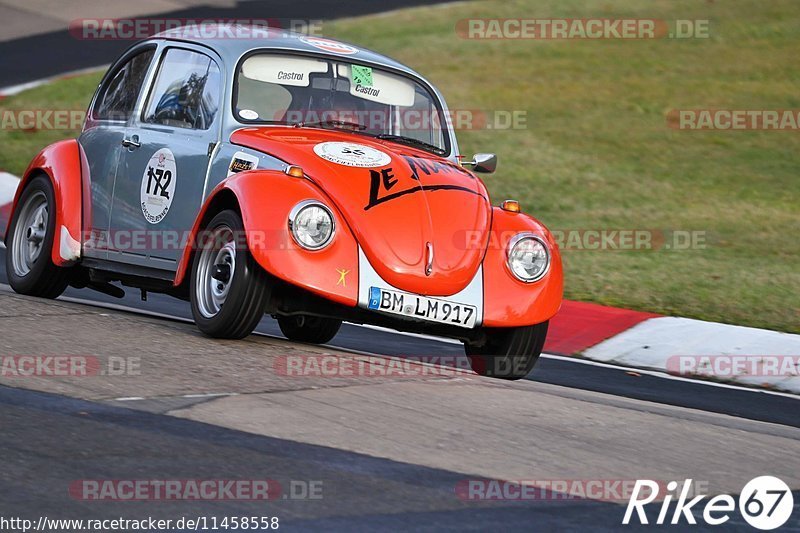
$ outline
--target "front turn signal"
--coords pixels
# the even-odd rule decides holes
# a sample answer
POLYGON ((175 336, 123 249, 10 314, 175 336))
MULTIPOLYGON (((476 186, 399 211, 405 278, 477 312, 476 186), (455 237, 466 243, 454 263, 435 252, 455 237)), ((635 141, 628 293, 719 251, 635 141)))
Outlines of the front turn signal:
POLYGON ((304 178, 305 175, 302 167, 294 165, 289 165, 284 172, 288 175, 297 178, 304 178))

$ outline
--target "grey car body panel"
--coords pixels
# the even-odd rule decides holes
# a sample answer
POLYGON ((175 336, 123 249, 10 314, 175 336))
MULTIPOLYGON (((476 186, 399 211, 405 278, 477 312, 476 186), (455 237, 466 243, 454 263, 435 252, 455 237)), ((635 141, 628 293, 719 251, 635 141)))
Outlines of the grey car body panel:
MULTIPOLYGON (((113 235, 117 232, 173 232, 183 237, 189 233, 205 200, 218 184, 227 178, 229 165, 235 153, 241 151, 259 158, 258 169, 283 169, 287 165, 275 157, 233 144, 229 141, 233 132, 253 125, 240 123, 233 114, 234 81, 237 67, 245 56, 254 52, 280 52, 310 54, 332 60, 345 61, 382 68, 408 76, 424 84, 439 101, 446 117, 450 115, 441 93, 418 73, 392 59, 355 45, 356 53, 346 55, 326 52, 306 42, 304 35, 283 31, 264 39, 207 39, 187 38, 182 29, 174 29, 132 46, 108 71, 120 65, 120 60, 145 47, 155 45, 157 49, 140 92, 133 115, 127 123, 91 120, 91 112, 79 140, 86 153, 91 173, 93 232, 106 231, 113 235), (220 105, 212 126, 206 130, 195 130, 142 123, 142 115, 166 50, 173 47, 189 49, 209 56, 218 64, 221 72, 220 105), (175 156, 177 169, 175 196, 169 211, 162 221, 152 226, 144 217, 140 203, 140 189, 149 159, 161 148, 169 148, 175 156), (121 146, 122 139, 137 136, 141 146, 136 149, 121 146)), ((121 263, 174 271, 182 251, 178 246, 171 249, 161 246, 132 250, 98 250, 88 246, 85 251, 85 256, 121 263)), ((450 151, 445 157, 455 162, 460 151, 452 127, 447 121, 450 151)), ((97 92, 89 109, 94 109, 97 92)))

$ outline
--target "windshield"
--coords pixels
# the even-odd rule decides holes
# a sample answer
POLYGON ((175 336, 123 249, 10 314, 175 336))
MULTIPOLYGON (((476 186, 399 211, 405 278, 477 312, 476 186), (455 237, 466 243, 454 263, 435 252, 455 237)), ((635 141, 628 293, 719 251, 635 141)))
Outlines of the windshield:
POLYGON ((447 153, 449 148, 437 99, 426 87, 410 78, 372 67, 321 58, 281 54, 261 53, 250 56, 243 62, 237 75, 237 90, 234 99, 234 111, 241 122, 341 128, 364 134, 388 138, 440 153, 447 153))

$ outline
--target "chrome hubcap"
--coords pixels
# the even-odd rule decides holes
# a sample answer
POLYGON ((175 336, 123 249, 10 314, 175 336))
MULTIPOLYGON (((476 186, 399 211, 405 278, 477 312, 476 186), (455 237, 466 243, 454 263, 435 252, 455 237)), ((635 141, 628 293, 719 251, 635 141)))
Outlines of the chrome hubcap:
POLYGON ((212 318, 218 314, 223 307, 233 281, 236 265, 236 250, 233 232, 228 226, 221 226, 214 230, 209 241, 201 250, 198 264, 196 285, 195 283, 196 299, 200 313, 206 318, 212 318))
POLYGON ((43 192, 37 190, 26 202, 21 210, 13 236, 11 254, 13 267, 16 275, 20 277, 26 276, 42 253, 49 219, 49 215, 47 199, 43 192))

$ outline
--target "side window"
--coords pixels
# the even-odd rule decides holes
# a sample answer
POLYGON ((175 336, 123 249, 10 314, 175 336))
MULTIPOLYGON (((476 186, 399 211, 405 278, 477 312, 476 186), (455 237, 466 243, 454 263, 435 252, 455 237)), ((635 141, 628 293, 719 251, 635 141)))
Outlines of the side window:
POLYGON ((221 79, 219 66, 212 59, 202 54, 187 50, 173 48, 168 50, 162 62, 144 114, 144 122, 175 127, 202 130, 208 129, 213 122, 219 108, 220 86, 221 79))
POLYGON ((98 95, 93 113, 94 119, 111 120, 126 120, 131 117, 146 74, 155 52, 155 48, 150 48, 139 53, 131 58, 107 80, 98 95))

